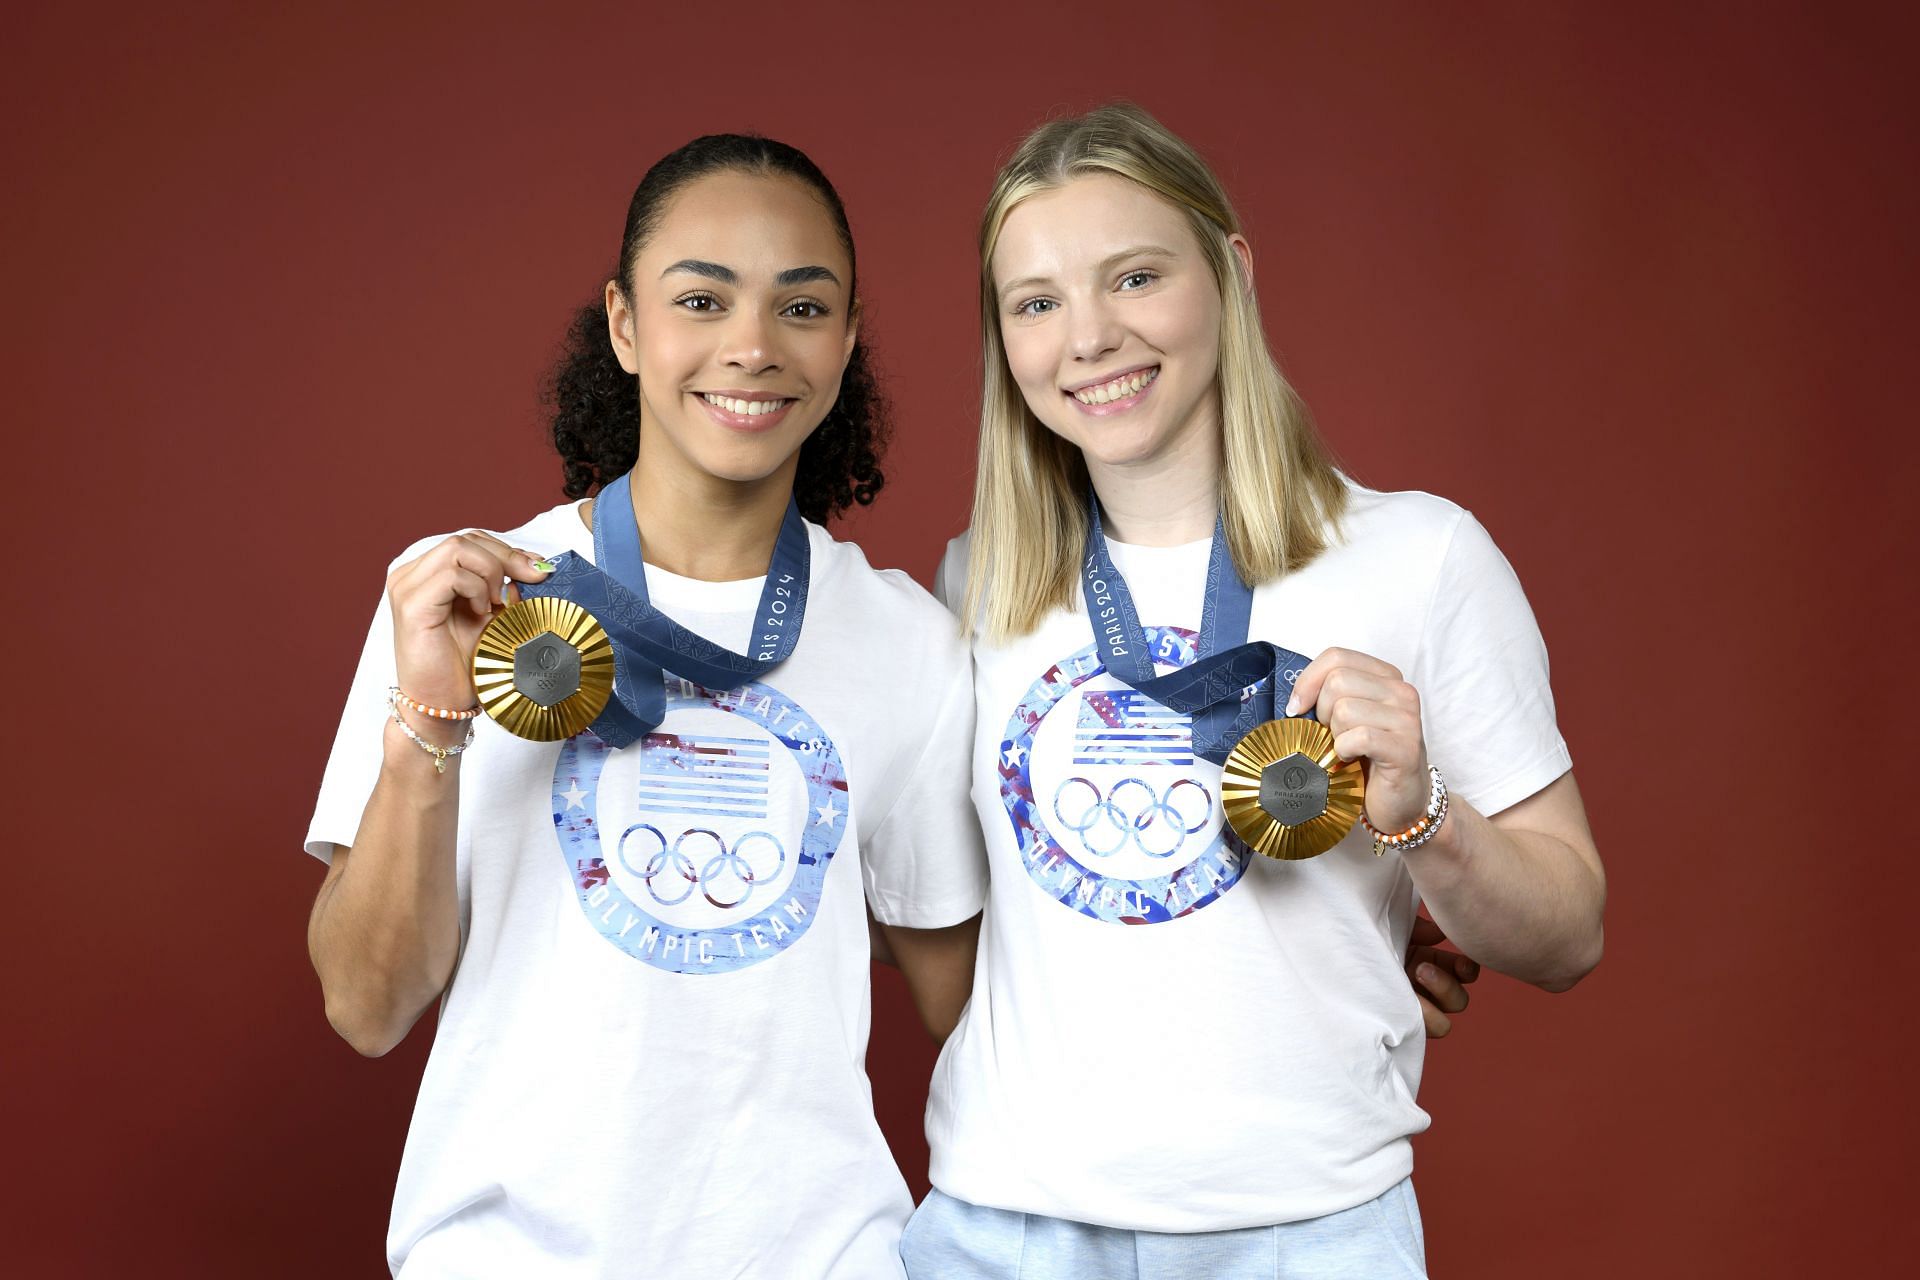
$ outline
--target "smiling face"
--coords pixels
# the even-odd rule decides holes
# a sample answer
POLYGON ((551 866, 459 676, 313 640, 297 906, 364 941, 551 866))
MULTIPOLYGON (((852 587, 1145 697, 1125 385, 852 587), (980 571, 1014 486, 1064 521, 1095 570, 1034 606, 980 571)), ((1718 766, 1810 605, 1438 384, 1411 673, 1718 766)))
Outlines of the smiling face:
POLYGON ((641 426, 637 467, 665 479, 692 480, 702 476, 745 484, 792 476, 801 445, 831 409, 855 341, 852 265, 830 213, 806 185, 790 177, 720 171, 689 183, 674 195, 634 262, 627 295, 610 283, 606 295, 610 336, 623 368, 639 377, 641 426))
POLYGON ((1201 436, 1220 431, 1217 374, 1222 310, 1218 285, 1184 213, 1143 186, 1115 175, 1082 176, 1023 200, 1006 216, 990 262, 1001 336, 1010 370, 1028 406, 1043 425, 1081 449, 1091 469, 1161 463, 1201 436))

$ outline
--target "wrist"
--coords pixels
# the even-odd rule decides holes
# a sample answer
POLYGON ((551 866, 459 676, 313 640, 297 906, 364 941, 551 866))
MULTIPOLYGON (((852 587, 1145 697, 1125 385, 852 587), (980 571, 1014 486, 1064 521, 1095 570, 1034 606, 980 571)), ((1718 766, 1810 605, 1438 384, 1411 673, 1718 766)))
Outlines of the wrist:
POLYGON ((384 785, 410 809, 422 812, 458 805, 458 786, 449 784, 458 780, 459 756, 453 753, 445 757, 442 768, 437 770, 435 756, 407 737, 400 726, 389 719, 384 726, 382 759, 380 775, 384 785))
MULTIPOLYGON (((390 717, 384 725, 383 748, 386 765, 390 768, 395 765, 411 766, 417 763, 424 766, 429 774, 433 773, 434 756, 421 746, 423 742, 433 748, 451 751, 459 746, 466 733, 466 726, 416 726, 390 717)), ((450 768, 457 762, 457 754, 450 754, 446 759, 446 766, 450 768)))
POLYGON ((1404 851, 1402 856, 1411 861, 1419 860, 1431 863, 1453 862, 1461 859, 1467 851, 1463 835, 1466 823, 1461 812, 1463 802, 1456 797, 1449 796, 1445 820, 1439 823, 1425 843, 1416 849, 1404 851))
POLYGON ((410 748, 415 758, 430 761, 436 775, 445 775, 449 762, 455 762, 474 742, 476 725, 472 714, 443 713, 410 699, 397 687, 390 687, 385 700, 389 713, 386 729, 386 764, 391 770, 410 748))
POLYGON ((1376 826, 1363 812, 1360 822, 1372 838, 1373 852, 1377 858, 1390 849, 1404 856, 1427 847, 1440 837, 1447 824, 1450 806, 1449 794, 1442 774, 1436 766, 1428 765, 1429 790, 1425 807, 1410 824, 1400 829, 1384 830, 1376 826))
POLYGON ((478 701, 469 671, 464 667, 455 667, 450 671, 440 664, 420 664, 402 661, 397 663, 392 682, 386 688, 400 693, 398 700, 402 707, 422 712, 411 721, 417 725, 424 718, 456 718, 468 712, 478 713, 478 701))
POLYGON ((420 754, 420 747, 412 746, 406 731, 411 730, 413 738, 449 748, 457 745, 466 738, 469 726, 466 722, 439 719, 419 714, 397 700, 389 705, 393 714, 388 723, 391 738, 410 745, 415 754, 420 754))

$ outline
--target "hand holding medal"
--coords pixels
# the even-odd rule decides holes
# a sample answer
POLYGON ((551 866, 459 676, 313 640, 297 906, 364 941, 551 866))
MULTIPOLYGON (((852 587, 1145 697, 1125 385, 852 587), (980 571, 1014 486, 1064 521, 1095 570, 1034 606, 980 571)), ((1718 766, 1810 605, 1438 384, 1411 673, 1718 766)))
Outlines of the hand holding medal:
MULTIPOLYGON (((471 531, 447 538, 422 555, 395 568, 388 577, 387 589, 393 625, 396 680, 410 701, 430 707, 460 709, 475 703, 469 663, 482 633, 497 610, 518 600, 517 583, 536 584, 547 578, 548 567, 530 553, 511 547, 485 532, 471 531)), ((451 730, 449 724, 422 719, 421 728, 444 738, 451 730)))
POLYGON ((1347 649, 1329 648, 1308 665, 1296 681, 1286 713, 1313 712, 1331 735, 1331 746, 1338 759, 1353 765, 1366 761, 1364 812, 1370 828, 1383 833, 1413 830, 1429 811, 1434 784, 1426 753, 1419 695, 1397 668, 1375 657, 1347 649))

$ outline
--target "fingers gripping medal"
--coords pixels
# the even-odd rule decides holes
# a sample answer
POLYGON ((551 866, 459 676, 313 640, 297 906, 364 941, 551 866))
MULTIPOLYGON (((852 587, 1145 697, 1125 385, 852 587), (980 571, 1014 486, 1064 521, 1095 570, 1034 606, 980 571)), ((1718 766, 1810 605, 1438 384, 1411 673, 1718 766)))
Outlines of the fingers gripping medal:
POLYGON ((1340 842, 1358 821, 1365 799, 1360 762, 1339 760, 1330 731, 1311 717, 1277 718, 1275 693, 1307 660, 1267 641, 1247 641, 1253 592, 1240 578, 1227 547, 1223 522, 1216 523, 1205 592, 1198 658, 1188 666, 1157 676, 1127 585, 1111 561, 1102 530, 1097 499, 1090 497, 1090 530, 1083 565, 1083 595, 1105 669, 1126 684, 1175 711, 1192 716, 1194 754, 1222 766, 1222 805, 1227 822, 1250 848, 1275 859, 1300 860, 1317 856, 1340 842))
POLYGON ((610 637, 594 617, 572 601, 549 597, 523 599, 493 617, 480 636, 472 662, 472 674, 480 704, 487 714, 516 736, 535 741, 559 741, 587 729, 606 707, 614 686, 615 660, 610 637))
POLYGON ((1259 724, 1238 741, 1222 765, 1222 803, 1227 822, 1248 846, 1262 854, 1287 861, 1313 858, 1336 845, 1354 827, 1364 806, 1364 776, 1359 761, 1342 761, 1335 752, 1332 733, 1315 719, 1289 718, 1259 724))

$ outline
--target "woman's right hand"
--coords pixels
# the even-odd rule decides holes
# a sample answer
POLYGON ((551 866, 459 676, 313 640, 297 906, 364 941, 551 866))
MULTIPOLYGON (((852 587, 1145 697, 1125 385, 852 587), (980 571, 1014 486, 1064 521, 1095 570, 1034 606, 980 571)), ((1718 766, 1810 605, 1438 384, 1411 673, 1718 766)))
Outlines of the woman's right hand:
POLYGON ((392 570, 386 586, 393 620, 397 682, 411 699, 430 706, 456 710, 472 707, 476 700, 470 665, 479 636, 495 609, 520 599, 515 582, 542 582, 552 567, 527 551, 515 548, 484 532, 470 531, 447 538, 421 556, 392 570))

